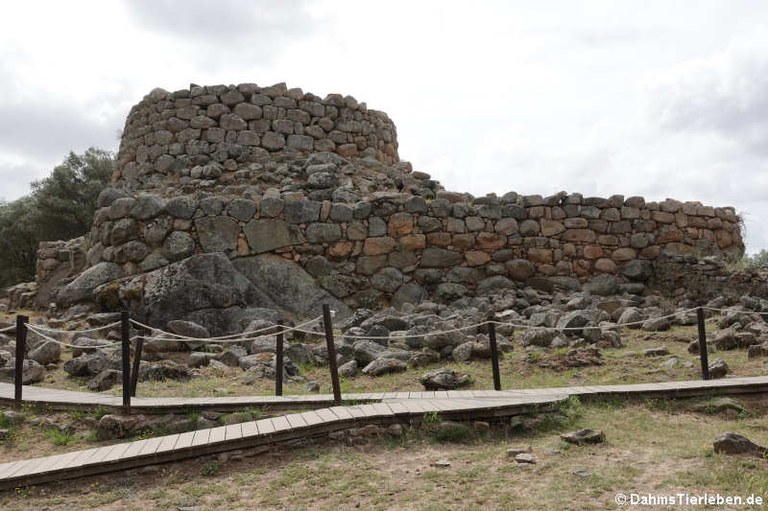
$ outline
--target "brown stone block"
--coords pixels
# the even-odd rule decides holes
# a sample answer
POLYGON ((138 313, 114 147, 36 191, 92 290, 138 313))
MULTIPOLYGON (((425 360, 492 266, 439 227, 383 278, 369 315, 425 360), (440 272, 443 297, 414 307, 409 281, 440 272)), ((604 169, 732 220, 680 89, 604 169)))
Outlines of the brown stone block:
POLYGON ((490 255, 486 252, 474 250, 465 251, 464 255, 467 265, 471 267, 483 265, 487 263, 491 260, 490 255))
POLYGON ((571 218, 566 218, 563 222, 565 229, 580 229, 587 228, 589 224, 588 220, 584 218, 576 217, 571 218))
POLYGON ((659 223, 669 224, 674 223, 675 219, 674 214, 663 211, 652 211, 651 215, 651 219, 659 223))
POLYGON ((591 273, 591 262, 584 260, 577 260, 572 262, 573 273, 578 277, 588 277, 591 273))
POLYGON ((661 247, 658 245, 651 245, 641 250, 639 254, 639 258, 644 259, 656 259, 660 255, 661 251, 661 247))
POLYGON ((477 235, 476 242, 476 246, 484 250, 496 250, 501 248, 505 245, 507 240, 506 236, 484 232, 482 232, 477 235))
POLYGON ((550 264, 542 264, 537 266, 537 272, 542 275, 547 276, 553 276, 557 274, 557 271, 554 265, 550 264))
POLYGON ((555 236, 565 231, 565 226, 560 221, 543 218, 540 220, 541 232, 542 236, 555 236))
POLYGON ((663 226, 659 231, 659 233, 656 238, 656 243, 662 244, 682 241, 684 237, 683 232, 679 229, 673 226, 663 226))
POLYGON ((414 222, 413 217, 410 213, 401 212, 395 213, 390 216, 388 224, 388 234, 392 237, 401 237, 412 233, 414 228, 414 222))
POLYGON ((683 228, 688 226, 688 215, 685 214, 681 212, 679 212, 675 214, 675 224, 679 227, 683 228))
POLYGON ((328 249, 328 256, 334 258, 343 258, 347 257, 351 254, 354 247, 354 242, 350 241, 340 241, 331 245, 328 249))
POLYGON ((717 218, 711 218, 707 220, 707 228, 714 230, 720 229, 723 227, 723 223, 721 219, 717 218))
POLYGON ((626 206, 621 208, 620 212, 620 216, 622 220, 629 220, 636 219, 640 218, 640 211, 638 208, 628 207, 626 206))
POLYGON ((564 243, 562 246, 562 252, 564 257, 571 257, 575 256, 577 252, 577 248, 575 244, 571 243, 564 243))
POLYGON ((475 234, 456 234, 452 236, 452 240, 451 244, 455 249, 460 250, 468 250, 474 247, 475 243, 475 234))
POLYGON ((451 234, 444 232, 434 232, 426 235, 426 241, 428 246, 436 246, 443 247, 447 246, 451 244, 451 234))
POLYGON ((502 235, 508 236, 513 234, 518 231, 518 223, 516 219, 512 218, 503 218, 495 222, 495 232, 502 235))
POLYGON ((616 273, 617 269, 617 265, 613 260, 606 258, 599 258, 595 263, 595 270, 605 273, 616 273))
POLYGON ((553 262, 553 254, 551 250, 547 249, 536 248, 532 248, 528 250, 528 258, 531 262, 541 264, 547 264, 553 262))
POLYGON ((607 208, 601 212, 600 217, 601 219, 612 222, 621 220, 621 214, 618 208, 607 208))
POLYGON ((366 239, 364 244, 363 253, 368 256, 373 256, 387 254, 395 249, 397 243, 392 237, 378 237, 376 238, 370 238, 366 239))
POLYGON ((614 261, 627 261, 635 259, 637 257, 637 253, 635 249, 629 248, 620 248, 612 252, 611 257, 614 261))
POLYGON ((715 239, 719 247, 719 248, 723 249, 732 246, 734 242, 733 238, 730 232, 723 230, 715 231, 715 239))
POLYGON ((688 216, 688 226, 698 228, 707 228, 707 219, 703 217, 697 216, 688 216))
POLYGON ((653 232, 656 230, 657 226, 656 222, 651 220, 639 220, 635 222, 634 229, 635 232, 653 232))
POLYGON ((362 256, 357 259, 357 264, 356 269, 357 273, 365 275, 371 275, 377 272, 387 264, 387 255, 380 255, 378 256, 362 256))
POLYGON ((569 229, 564 231, 562 235, 562 240, 567 242, 582 243, 594 243, 597 237, 595 232, 591 230, 587 229, 569 229))
POLYGON ((597 245, 586 245, 583 250, 583 255, 585 259, 597 259, 603 256, 603 250, 601 246, 597 245))
POLYGON ((557 275, 565 276, 569 276, 572 272, 571 263, 567 261, 559 261, 555 266, 557 275))
POLYGON ((399 239, 399 244, 402 249, 411 251, 424 249, 426 246, 426 236, 422 234, 413 234, 407 235, 399 239))
POLYGON ((608 234, 604 234, 598 236, 597 242, 599 245, 612 247, 615 246, 619 246, 620 242, 619 238, 616 236, 608 234))

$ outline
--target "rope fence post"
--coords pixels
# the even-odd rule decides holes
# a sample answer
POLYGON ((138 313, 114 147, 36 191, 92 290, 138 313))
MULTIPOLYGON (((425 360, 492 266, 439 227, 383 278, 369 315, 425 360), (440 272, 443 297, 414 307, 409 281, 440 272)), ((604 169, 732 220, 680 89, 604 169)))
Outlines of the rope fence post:
POLYGON ((283 325, 283 321, 278 319, 277 323, 279 330, 276 336, 276 356, 275 379, 275 396, 283 396, 283 380, 284 358, 284 348, 283 325))
POLYGON ((488 331, 491 355, 492 369, 493 374, 494 390, 499 391, 501 390, 498 350, 495 327, 495 315, 489 315, 488 331))
POLYGON ((323 304, 323 321, 325 329, 326 340, 329 360, 334 398, 334 403, 337 405, 341 404, 341 394, 336 356, 336 352, 333 335, 333 328, 331 316, 330 307, 328 304, 323 304))
POLYGON ((18 315, 16 319, 16 335, 15 358, 14 387, 14 406, 17 410, 21 408, 22 400, 23 376, 23 365, 26 354, 26 349, 27 331, 26 324, 29 320, 28 316, 18 315))
POLYGON ((122 404, 123 412, 126 416, 131 414, 131 383, 130 350, 130 320, 128 311, 121 311, 121 326, 122 370, 122 404))
POLYGON ((133 365, 131 372, 131 391, 130 393, 131 397, 136 397, 137 384, 139 378, 140 366, 143 349, 144 340, 143 338, 146 334, 143 329, 138 329, 139 336, 136 340, 133 365))
POLYGON ((703 309, 699 306, 696 310, 697 315, 698 335, 699 351, 701 370, 703 380, 710 380, 709 369, 706 333, 703 309))

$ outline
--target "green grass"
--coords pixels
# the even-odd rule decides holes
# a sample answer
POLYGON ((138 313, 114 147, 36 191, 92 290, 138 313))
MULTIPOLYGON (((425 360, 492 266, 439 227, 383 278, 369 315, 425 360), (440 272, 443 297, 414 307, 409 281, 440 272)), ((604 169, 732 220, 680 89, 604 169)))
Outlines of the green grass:
POLYGON ((71 443, 77 439, 73 434, 73 433, 67 430, 63 430, 56 427, 49 427, 44 429, 44 437, 50 442, 54 445, 59 446, 65 446, 71 443))

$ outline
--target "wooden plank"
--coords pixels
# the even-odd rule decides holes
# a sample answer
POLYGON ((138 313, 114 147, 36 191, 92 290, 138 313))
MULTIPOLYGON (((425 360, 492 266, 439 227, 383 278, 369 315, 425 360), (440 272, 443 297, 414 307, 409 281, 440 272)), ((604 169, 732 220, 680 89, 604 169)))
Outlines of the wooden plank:
MULTIPOLYGON (((32 459, 19 460, 13 464, 8 468, 7 472, 2 479, 10 479, 15 477, 19 474, 24 473, 28 466, 36 466, 39 462, 40 459, 46 460, 46 459, 50 460, 50 458, 59 458, 58 457, 52 457, 32 459)), ((63 457, 64 455, 58 455, 63 457)))
POLYGON ((352 414, 349 410, 350 407, 336 406, 327 409, 335 415, 338 420, 349 420, 354 418, 352 414))
POLYGON ((333 413, 330 409, 326 408, 314 411, 324 422, 334 422, 339 420, 338 416, 333 413))
POLYGON ((259 435, 260 431, 257 422, 259 421, 249 421, 251 422, 242 423, 241 426, 242 437, 245 438, 259 435))
POLYGON ((191 447, 195 432, 191 431, 192 432, 186 432, 182 433, 178 436, 175 444, 173 450, 185 449, 191 447))
POLYGON ((307 426, 307 424, 303 417, 299 414, 289 414, 285 415, 285 418, 288 422, 291 428, 302 428, 307 426))
POLYGON ((6 475, 10 473, 15 469, 17 464, 21 462, 27 460, 16 460, 18 461, 7 462, 0 465, 0 480, 2 480, 6 475))
POLYGON ((210 432, 208 440, 208 444, 219 443, 226 441, 226 432, 227 426, 222 426, 214 428, 209 430, 210 432))
POLYGON ((166 452, 174 450, 175 446, 178 441, 179 434, 175 434, 171 435, 160 437, 160 443, 155 450, 155 453, 159 453, 166 452))
POLYGON ((126 442, 128 443, 119 444, 100 462, 105 463, 116 461, 122 458, 123 454, 131 447, 132 442, 126 442))
POLYGON ((275 427, 272 419, 266 418, 268 419, 262 419, 256 422, 260 435, 266 435, 275 432, 275 427))
POLYGON ((290 424, 284 416, 279 416, 272 419, 275 430, 275 432, 283 431, 292 429, 290 424))
POLYGON ((145 446, 147 442, 146 438, 145 440, 141 440, 137 441, 131 443, 131 447, 123 453, 122 458, 131 458, 137 456, 145 446))
POLYGON ((194 435, 190 446, 198 446, 207 445, 209 440, 211 429, 202 429, 194 432, 194 435))
POLYGON ((156 437, 154 438, 148 439, 146 443, 142 448, 138 454, 140 456, 150 455, 155 453, 165 437, 156 437))
POLYGON ((238 423, 239 424, 232 424, 225 427, 225 437, 226 441, 238 440, 243 438, 242 424, 238 423))
POLYGON ((308 426, 313 426, 325 423, 324 419, 315 411, 310 411, 302 413, 302 417, 308 426))

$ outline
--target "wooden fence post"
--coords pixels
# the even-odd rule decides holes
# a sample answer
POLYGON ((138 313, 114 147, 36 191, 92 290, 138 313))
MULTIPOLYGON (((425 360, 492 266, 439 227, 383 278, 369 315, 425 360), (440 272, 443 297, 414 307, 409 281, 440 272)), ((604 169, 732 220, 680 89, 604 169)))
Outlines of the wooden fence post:
POLYGON ((17 410, 21 408, 22 399, 23 377, 23 364, 26 352, 27 329, 26 324, 29 320, 28 316, 18 315, 16 319, 16 336, 15 359, 14 386, 14 406, 17 410))
POLYGON ((283 321, 278 319, 277 323, 279 330, 276 336, 276 356, 275 379, 275 396, 283 396, 283 379, 284 357, 283 321))
POLYGON ((127 415, 131 415, 131 378, 130 355, 130 320, 128 311, 121 311, 121 337, 122 359, 122 403, 123 413, 127 415))
POLYGON ((698 337, 700 361, 702 377, 705 381, 710 379, 709 370, 707 344, 703 309, 698 306, 697 311, 698 337))
POLYGON ((495 327, 495 316, 490 314, 488 323, 489 331, 489 337, 491 356, 492 367, 494 386, 495 391, 501 391, 498 350, 495 327))
POLYGON ((331 317, 330 308, 328 304, 323 304, 323 317, 329 361, 334 398, 334 403, 338 406, 341 402, 341 395, 336 356, 336 352, 333 335, 333 327, 331 317))

